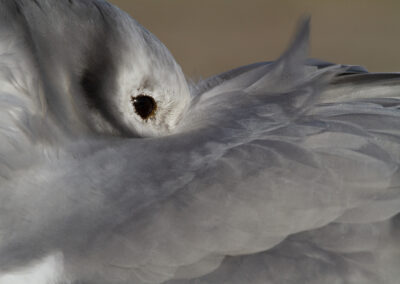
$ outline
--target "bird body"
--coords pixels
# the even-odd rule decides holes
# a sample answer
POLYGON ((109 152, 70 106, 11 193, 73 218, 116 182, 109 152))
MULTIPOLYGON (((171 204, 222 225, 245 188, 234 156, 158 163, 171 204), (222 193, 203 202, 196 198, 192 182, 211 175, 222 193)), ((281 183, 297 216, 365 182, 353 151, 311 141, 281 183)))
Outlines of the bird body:
POLYGON ((362 67, 339 65, 308 59, 309 22, 303 21, 290 48, 275 62, 264 62, 242 67, 193 84, 187 82, 180 68, 164 45, 125 13, 104 1, 13 0, 0 2, 0 276, 0 283, 54 283, 60 284, 189 283, 394 283, 399 279, 400 187, 400 75, 369 73, 362 67))

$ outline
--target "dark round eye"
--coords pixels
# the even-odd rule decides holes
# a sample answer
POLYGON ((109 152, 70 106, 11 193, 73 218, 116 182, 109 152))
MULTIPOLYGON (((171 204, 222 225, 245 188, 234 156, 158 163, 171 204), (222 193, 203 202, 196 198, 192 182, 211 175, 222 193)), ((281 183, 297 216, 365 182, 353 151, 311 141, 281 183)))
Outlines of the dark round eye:
POLYGON ((142 119, 146 120, 154 116, 155 112, 157 108, 157 105, 155 101, 152 97, 145 95, 139 95, 131 98, 131 101, 135 110, 135 111, 142 119))

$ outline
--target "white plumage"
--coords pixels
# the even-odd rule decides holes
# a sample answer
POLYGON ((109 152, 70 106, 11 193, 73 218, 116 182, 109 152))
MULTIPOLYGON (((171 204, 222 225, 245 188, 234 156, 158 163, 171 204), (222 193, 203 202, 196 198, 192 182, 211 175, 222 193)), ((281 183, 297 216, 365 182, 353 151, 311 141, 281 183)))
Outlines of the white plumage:
POLYGON ((309 23, 304 21, 289 49, 276 62, 265 62, 242 67, 194 84, 188 84, 179 66, 162 43, 127 15, 104 1, 0 0, 0 273, 0 283, 118 284, 129 283, 219 283, 381 283, 396 284, 400 278, 400 187, 400 75, 369 73, 363 67, 336 65, 307 58, 309 23))

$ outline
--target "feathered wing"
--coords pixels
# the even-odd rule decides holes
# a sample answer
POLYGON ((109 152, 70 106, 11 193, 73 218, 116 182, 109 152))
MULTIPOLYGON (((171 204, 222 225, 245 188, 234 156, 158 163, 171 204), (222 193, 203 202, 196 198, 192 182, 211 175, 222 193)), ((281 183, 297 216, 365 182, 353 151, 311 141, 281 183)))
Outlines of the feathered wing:
MULTIPOLYGON (((309 153, 298 159, 288 147, 280 154, 293 159, 290 163, 306 162, 306 156, 319 163, 316 168, 326 170, 325 175, 334 175, 332 180, 327 179, 319 189, 315 184, 318 170, 313 171, 309 176, 309 181, 302 181, 295 176, 301 172, 299 168, 282 175, 300 195, 287 196, 285 202, 271 214, 277 216, 286 210, 292 214, 286 218, 301 226, 310 221, 314 224, 304 232, 292 234, 277 246, 264 252, 242 256, 228 256, 216 271, 192 281, 184 280, 167 282, 171 283, 347 283, 395 283, 399 278, 398 267, 400 254, 399 229, 400 190, 399 185, 399 144, 398 140, 399 114, 399 74, 362 74, 335 77, 316 98, 312 108, 290 126, 293 132, 289 133, 287 128, 283 128, 286 137, 279 136, 280 145, 284 145, 284 139, 291 137, 298 147, 309 153), (289 208, 291 201, 295 202, 296 206, 309 205, 310 211, 315 210, 308 218, 299 216, 304 209, 298 211, 296 207, 289 208), (338 215, 325 225, 316 223, 329 215, 338 215), (335 204, 339 205, 336 212, 328 210, 335 204), (302 191, 315 195, 314 200, 302 191), (322 208, 315 208, 318 203, 322 208)), ((285 190, 285 186, 279 186, 279 190, 285 190)), ((303 171, 310 165, 303 165, 303 171)), ((267 207, 270 200, 264 200, 267 207)))
MULTIPOLYGON (((324 265, 317 271, 318 279, 340 279, 360 284, 365 278, 355 276, 361 269, 345 269, 354 267, 353 262, 339 259, 347 252, 340 240, 331 248, 323 243, 330 240, 316 230, 308 244, 300 233, 321 228, 333 233, 348 230, 350 236, 361 236, 363 223, 372 228, 391 228, 390 218, 399 212, 398 155, 399 141, 394 132, 399 128, 397 104, 398 76, 392 75, 362 83, 339 75, 347 70, 337 65, 322 71, 302 66, 307 52, 298 48, 305 45, 309 29, 305 25, 290 51, 273 65, 263 70, 253 70, 226 81, 195 98, 193 107, 186 118, 180 134, 160 139, 143 140, 141 147, 137 146, 138 141, 124 141, 113 155, 115 160, 124 162, 123 168, 131 173, 118 174, 120 179, 113 189, 132 185, 132 196, 125 196, 111 212, 112 219, 119 213, 124 220, 110 234, 109 239, 98 241, 102 251, 93 254, 93 261, 106 258, 110 268, 108 276, 132 279, 137 282, 161 282, 169 278, 182 278, 184 282, 216 269, 225 256, 247 255, 271 249, 290 236, 287 240, 266 256, 268 260, 290 257, 290 251, 299 256, 315 253, 317 258, 334 259, 344 268, 335 271, 324 265), (367 92, 357 93, 364 89, 383 88, 375 96, 367 92), (144 192, 140 192, 141 201, 136 197, 142 184, 144 192), (386 221, 386 226, 376 225, 386 221), (145 177, 152 176, 151 183, 145 177), (139 154, 144 160, 138 161, 139 154)), ((387 240, 387 248, 396 247, 393 229, 382 230, 370 237, 371 243, 359 249, 363 252, 374 254, 376 264, 385 266, 387 262, 394 264, 396 252, 384 258, 376 254, 380 246, 373 242, 375 237, 387 240)), ((362 266, 362 272, 395 281, 387 270, 373 270, 362 266)), ((295 281, 301 279, 297 271, 290 275, 272 274, 269 281, 281 282, 279 276, 295 281)), ((266 281, 262 274, 257 278, 250 278, 254 283, 266 281)), ((225 283, 234 281, 222 270, 225 283)), ((360 260, 360 267, 364 259, 356 254, 353 259, 360 260)), ((304 272, 304 280, 313 277, 304 272)), ((213 283, 221 283, 221 278, 217 278, 213 283)), ((115 196, 123 196, 119 191, 115 196)))
MULTIPOLYGON (((39 152, 40 163, 18 171, 10 167, 13 174, 2 182, 1 225, 5 223, 0 244, 0 269, 14 269, 49 254, 59 252, 63 253, 66 276, 64 282, 93 283, 161 283, 171 280, 206 283, 249 283, 300 283, 317 275, 316 279, 340 279, 355 283, 364 283, 345 267, 365 259, 356 254, 350 262, 347 253, 371 252, 380 268, 388 261, 395 263, 396 255, 380 248, 374 237, 384 239, 388 249, 395 245, 396 221, 394 217, 399 211, 399 142, 399 79, 397 75, 339 75, 347 72, 350 68, 335 65, 318 68, 306 65, 308 24, 304 23, 292 45, 280 59, 270 64, 261 64, 218 80, 199 92, 176 134, 164 137, 147 139, 85 137, 84 141, 72 142, 65 140, 55 148, 42 143, 46 153, 39 152), (364 226, 377 233, 371 235, 369 243, 354 252, 351 243, 329 237, 333 233, 348 232, 349 237, 363 235, 364 226), (284 267, 293 269, 285 274, 276 272, 284 267), (342 269, 334 270, 331 265, 334 259, 342 269), (303 259, 302 266, 296 267, 294 259, 303 259), (242 279, 256 268, 259 273, 242 279), (232 268, 244 274, 232 274, 232 268), (215 270, 214 274, 199 278, 215 270), (350 274, 341 274, 345 269, 350 274)), ((362 270, 393 283, 395 270, 372 270, 363 265, 362 270)), ((21 113, 40 113, 39 104, 30 104, 21 113)), ((19 167, 10 154, 2 150, 6 160, 19 167)), ((1 135, 15 138, 2 128, 1 135)), ((19 135, 26 137, 19 127, 19 135)))

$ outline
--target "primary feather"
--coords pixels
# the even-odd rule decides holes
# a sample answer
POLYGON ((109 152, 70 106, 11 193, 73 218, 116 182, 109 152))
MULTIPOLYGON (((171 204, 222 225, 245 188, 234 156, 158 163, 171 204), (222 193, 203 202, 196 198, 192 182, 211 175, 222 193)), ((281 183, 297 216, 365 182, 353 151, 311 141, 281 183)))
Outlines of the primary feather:
POLYGON ((309 24, 304 20, 293 43, 277 61, 254 64, 233 70, 188 87, 179 68, 165 47, 148 32, 123 12, 102 1, 13 0, 0 2, 0 109, 0 179, 0 283, 24 283, 28 277, 30 283, 302 283, 397 283, 399 262, 400 162, 400 76, 396 74, 371 74, 361 67, 340 65, 307 59, 309 24), (163 109, 154 120, 141 121, 129 107, 135 92, 153 96, 163 109))

